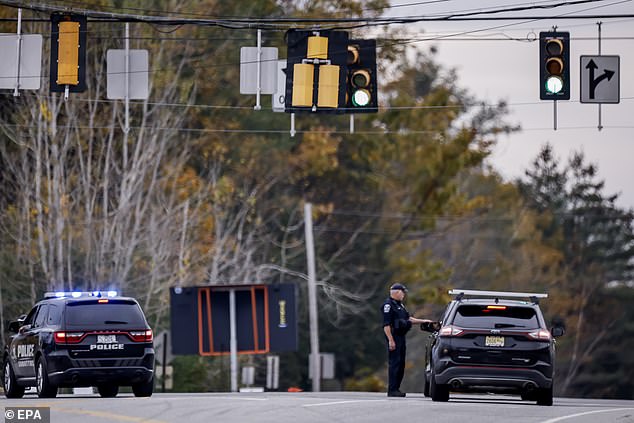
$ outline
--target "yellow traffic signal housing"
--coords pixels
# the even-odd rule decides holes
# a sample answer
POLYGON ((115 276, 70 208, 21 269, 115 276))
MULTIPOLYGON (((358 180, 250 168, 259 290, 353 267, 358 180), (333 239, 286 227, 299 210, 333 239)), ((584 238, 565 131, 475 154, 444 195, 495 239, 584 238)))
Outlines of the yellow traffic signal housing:
POLYGON ((317 107, 324 107, 337 108, 339 105, 338 101, 339 99, 339 88, 340 66, 334 65, 323 65, 319 67, 318 98, 317 107))
POLYGON ((309 36, 307 43, 307 58, 310 59, 324 59, 324 60, 328 58, 328 38, 320 36, 309 36))
POLYGON ((308 64, 302 64, 301 63, 293 65, 294 73, 294 77, 292 83, 292 106, 308 107, 312 107, 313 103, 314 68, 314 65, 308 64))
POLYGON ((86 87, 85 79, 86 69, 86 39, 87 21, 86 16, 62 14, 52 14, 51 19, 51 49, 50 72, 50 92, 83 92, 86 87))
POLYGON ((340 113, 341 108, 345 103, 345 86, 348 33, 341 31, 302 31, 292 30, 287 33, 287 49, 286 86, 285 96, 286 100, 285 112, 293 112, 340 113))
POLYGON ((57 84, 62 85, 77 85, 79 82, 78 78, 79 58, 79 45, 80 23, 71 21, 59 22, 58 52, 57 67, 58 71, 57 84))

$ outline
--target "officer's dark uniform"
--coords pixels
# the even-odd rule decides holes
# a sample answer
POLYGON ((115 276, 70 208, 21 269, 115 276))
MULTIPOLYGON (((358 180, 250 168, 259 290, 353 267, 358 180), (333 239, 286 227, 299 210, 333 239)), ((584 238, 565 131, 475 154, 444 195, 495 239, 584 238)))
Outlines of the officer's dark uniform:
MULTIPOLYGON (((410 316, 408 312, 401 302, 389 297, 383 304, 382 308, 383 314, 383 327, 390 325, 395 343, 395 349, 390 351, 388 346, 388 362, 389 366, 388 373, 388 393, 398 392, 404 375, 405 360, 406 354, 406 335, 411 327, 410 316)), ((404 291, 406 287, 402 287, 404 291)), ((387 336, 386 343, 388 343, 387 336)))

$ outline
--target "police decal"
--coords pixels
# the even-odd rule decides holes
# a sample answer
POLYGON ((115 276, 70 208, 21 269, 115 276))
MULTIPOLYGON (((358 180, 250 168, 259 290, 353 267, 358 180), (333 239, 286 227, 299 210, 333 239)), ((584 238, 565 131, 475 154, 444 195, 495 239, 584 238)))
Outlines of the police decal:
POLYGON ((386 313, 388 313, 389 312, 391 307, 390 304, 385 304, 383 308, 383 312, 386 313))
POLYGON ((90 351, 97 350, 123 350, 124 348, 124 344, 91 344, 89 348, 90 351))

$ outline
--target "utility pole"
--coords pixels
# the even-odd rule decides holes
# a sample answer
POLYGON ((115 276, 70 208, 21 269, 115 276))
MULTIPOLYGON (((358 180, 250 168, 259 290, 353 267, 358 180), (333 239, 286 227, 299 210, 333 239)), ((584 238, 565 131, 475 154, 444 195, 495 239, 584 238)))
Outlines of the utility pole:
POLYGON ((311 347, 310 360, 310 369, 312 373, 312 392, 320 392, 320 377, 321 379, 319 348, 317 303, 316 288, 315 261, 312 222, 312 203, 305 203, 304 209, 305 219, 305 230, 308 276, 309 321, 310 323, 310 343, 311 347))
POLYGON ((235 289, 231 288, 229 292, 230 326, 230 364, 231 386, 231 392, 238 392, 238 366, 237 343, 237 319, 236 310, 235 289))

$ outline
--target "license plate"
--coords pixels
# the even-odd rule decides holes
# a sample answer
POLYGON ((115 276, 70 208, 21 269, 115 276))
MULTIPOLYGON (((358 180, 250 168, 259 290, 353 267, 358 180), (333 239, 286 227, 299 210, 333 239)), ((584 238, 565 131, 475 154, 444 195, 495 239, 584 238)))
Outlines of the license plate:
POLYGON ((504 337, 500 336, 486 336, 485 341, 485 346, 498 347, 503 347, 504 345, 504 337))
POLYGON ((115 343, 117 342, 116 337, 116 335, 97 335, 97 343, 104 343, 106 344, 111 343, 115 343))

